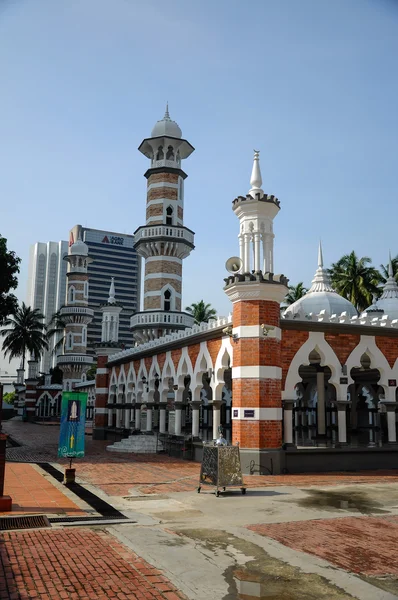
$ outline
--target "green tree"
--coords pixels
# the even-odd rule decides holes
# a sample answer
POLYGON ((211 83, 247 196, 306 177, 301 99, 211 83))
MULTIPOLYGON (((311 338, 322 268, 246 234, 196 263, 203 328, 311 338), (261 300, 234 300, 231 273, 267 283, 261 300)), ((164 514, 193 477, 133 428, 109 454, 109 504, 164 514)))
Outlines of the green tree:
POLYGON ((13 405, 16 398, 16 393, 14 390, 13 392, 5 393, 3 397, 3 400, 5 403, 13 405))
POLYGON ((299 282, 296 286, 289 286, 289 291, 287 295, 285 297, 283 303, 287 305, 291 305, 292 304, 301 298, 306 294, 308 290, 304 286, 303 282, 299 282))
POLYGON ((202 300, 197 303, 193 303, 185 309, 187 312, 191 313, 194 317, 195 324, 199 324, 203 322, 207 322, 211 319, 216 317, 216 310, 202 300))
POLYGON ((18 304, 17 299, 14 295, 9 293, 9 291, 16 288, 18 283, 17 275, 20 269, 19 265, 21 261, 15 254, 14 252, 7 250, 7 240, 0 235, 0 325, 3 325, 5 319, 11 314, 16 311, 18 304))
POLYGON ((9 359, 20 357, 22 358, 22 368, 25 368, 25 362, 26 352, 28 352, 37 359, 40 357, 44 349, 48 349, 48 344, 45 332, 44 317, 37 308, 33 310, 22 302, 22 305, 16 309, 13 315, 4 320, 4 324, 6 328, 1 330, 0 334, 5 338, 2 345, 5 356, 9 355, 9 359))
POLYGON ((60 311, 56 311, 52 316, 48 324, 47 329, 47 340, 50 341, 55 337, 55 344, 51 354, 57 354, 62 347, 64 342, 65 336, 66 319, 62 316, 60 311))
MULTIPOLYGON (((392 268, 393 270, 393 274, 394 278, 398 281, 398 255, 395 256, 395 257, 391 259, 392 268)), ((389 264, 383 265, 384 264, 380 265, 380 266, 382 281, 384 284, 389 276, 388 274, 389 268, 389 264)))
POLYGON ((353 250, 352 252, 341 257, 337 262, 332 264, 329 273, 332 284, 337 293, 347 299, 361 312, 370 305, 374 294, 379 295, 380 291, 378 285, 382 282, 382 277, 378 270, 371 265, 371 259, 367 256, 359 258, 353 250))
POLYGON ((87 380, 90 381, 95 380, 96 376, 97 367, 97 363, 93 363, 88 370, 86 374, 87 380))

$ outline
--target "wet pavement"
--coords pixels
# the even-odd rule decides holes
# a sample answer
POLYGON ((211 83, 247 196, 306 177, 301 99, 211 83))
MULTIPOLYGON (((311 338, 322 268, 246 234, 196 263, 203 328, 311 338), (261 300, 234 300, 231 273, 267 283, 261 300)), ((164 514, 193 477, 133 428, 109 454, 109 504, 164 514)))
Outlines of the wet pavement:
MULTIPOLYGON (((398 471, 246 477, 247 493, 244 497, 238 491, 228 491, 217 499, 211 487, 196 493, 200 465, 163 456, 112 455, 106 451, 107 442, 97 442, 86 436, 87 457, 76 462, 78 483, 137 523, 76 527, 76 535, 63 528, 34 533, 42 568, 35 571, 35 588, 29 589, 32 577, 22 567, 10 586, 12 590, 19 586, 17 598, 151 598, 205 600, 212 598, 227 600, 323 600, 391 600, 398 598, 398 562, 395 558, 398 533, 398 471), (67 574, 62 588, 62 578, 55 593, 45 572, 52 564, 51 552, 67 563, 78 557, 76 575, 67 574), (79 557, 89 534, 90 560, 95 561, 94 578, 85 590, 85 574, 92 568, 79 557), (127 564, 119 564, 114 548, 127 564)), ((24 461, 50 462, 55 468, 62 470, 65 462, 56 458, 58 427, 13 422, 5 422, 5 428, 21 446, 9 448, 8 469, 28 466, 40 473, 37 466, 24 465, 24 461)), ((13 532, 5 536, 10 559, 21 560, 35 549, 30 545, 30 534, 13 532), (11 556, 17 540, 24 549, 20 557, 11 556)))

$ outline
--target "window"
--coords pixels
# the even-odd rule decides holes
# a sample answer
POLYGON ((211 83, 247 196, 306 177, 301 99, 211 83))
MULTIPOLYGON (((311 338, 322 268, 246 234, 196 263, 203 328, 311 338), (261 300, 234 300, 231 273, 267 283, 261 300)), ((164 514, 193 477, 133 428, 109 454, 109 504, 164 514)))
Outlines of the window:
POLYGON ((164 310, 166 311, 170 311, 171 309, 171 292, 170 290, 166 290, 164 293, 164 310))
POLYGON ((84 297, 87 298, 88 298, 88 281, 84 282, 84 297))
POLYGON ((68 302, 70 303, 74 303, 75 301, 75 289, 73 286, 69 288, 68 297, 68 302))
POLYGON ((82 344, 86 344, 87 342, 87 331, 86 327, 83 327, 82 332, 82 344))
POLYGON ((163 146, 159 146, 157 153, 156 158, 157 161, 165 159, 164 158, 163 146))
POLYGON ((166 210, 166 224, 169 225, 173 225, 173 209, 170 205, 166 210))
POLYGON ((174 151, 172 145, 168 146, 166 157, 166 160, 174 160, 174 151))
POLYGON ((66 348, 68 349, 72 349, 73 347, 73 337, 72 333, 68 333, 66 341, 66 348))

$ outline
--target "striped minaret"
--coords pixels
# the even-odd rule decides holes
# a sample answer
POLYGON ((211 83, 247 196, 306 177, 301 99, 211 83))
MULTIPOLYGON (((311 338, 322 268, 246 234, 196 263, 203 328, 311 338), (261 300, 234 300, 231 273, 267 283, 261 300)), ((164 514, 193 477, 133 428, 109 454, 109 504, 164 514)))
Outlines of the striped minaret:
POLYGON ((138 148, 150 161, 150 167, 145 174, 147 182, 146 225, 138 228, 135 233, 135 248, 138 254, 144 258, 145 266, 143 304, 143 311, 134 315, 131 320, 131 327, 137 342, 141 343, 193 325, 193 317, 182 311, 182 262, 190 253, 194 246, 194 232, 184 226, 184 181, 187 176, 181 167, 181 162, 189 156, 194 150, 190 143, 182 138, 182 133, 177 123, 171 120, 167 106, 164 118, 156 123, 150 138, 145 139, 138 148))
POLYGON ((60 310, 61 319, 66 323, 63 354, 57 357, 57 363, 63 372, 63 389, 70 392, 76 383, 81 381, 82 374, 88 370, 93 361, 93 357, 87 354, 87 326, 93 319, 94 311, 88 307, 88 265, 92 260, 88 255, 88 247, 80 238, 70 245, 68 255, 64 258, 68 263, 66 304, 60 310))
POLYGON ((259 153, 255 152, 250 191, 245 197, 238 197, 233 202, 233 209, 240 222, 239 238, 241 266, 240 270, 226 280, 225 292, 233 303, 233 324, 232 413, 233 419, 232 438, 234 443, 238 442, 241 449, 243 471, 263 474, 280 471, 282 458, 282 410, 281 387, 282 368, 281 351, 280 305, 288 290, 286 277, 273 275, 273 220, 279 211, 279 201, 273 196, 266 195, 261 188, 262 182, 259 161, 259 153))

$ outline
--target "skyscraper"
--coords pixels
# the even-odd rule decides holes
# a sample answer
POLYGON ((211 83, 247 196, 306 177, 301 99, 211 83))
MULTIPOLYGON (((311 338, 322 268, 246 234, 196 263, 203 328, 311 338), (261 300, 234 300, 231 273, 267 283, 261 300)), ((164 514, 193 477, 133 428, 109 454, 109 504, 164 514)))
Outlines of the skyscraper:
MULTIPOLYGON (((65 303, 67 262, 63 259, 68 253, 68 244, 66 241, 41 243, 39 242, 31 246, 28 276, 27 301, 27 305, 33 309, 37 309, 44 314, 46 324, 48 324, 52 316, 65 303)), ((55 365, 55 357, 52 351, 57 340, 54 337, 50 344, 49 350, 44 352, 40 362, 40 371, 47 373, 50 367, 55 365)))
POLYGON ((133 247, 134 236, 130 235, 83 227, 79 225, 75 225, 70 232, 70 243, 75 243, 79 236, 88 245, 90 257, 94 260, 88 266, 89 288, 88 307, 94 310, 94 320, 88 325, 87 336, 87 345, 90 350, 90 345, 101 340, 102 318, 100 306, 108 301, 111 278, 114 277, 114 283, 118 300, 123 307, 120 317, 119 342, 130 348, 133 344, 133 336, 130 330, 130 316, 139 309, 140 295, 140 259, 133 247))

